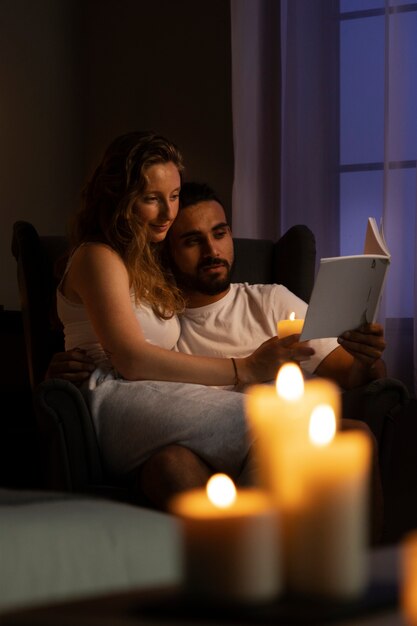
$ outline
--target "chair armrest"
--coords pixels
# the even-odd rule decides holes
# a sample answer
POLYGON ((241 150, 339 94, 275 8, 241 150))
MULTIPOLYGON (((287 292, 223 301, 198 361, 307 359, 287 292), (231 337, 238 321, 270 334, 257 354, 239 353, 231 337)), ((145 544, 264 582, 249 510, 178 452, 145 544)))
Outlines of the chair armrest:
POLYGON ((52 488, 68 489, 75 492, 80 488, 84 489, 86 484, 103 483, 103 470, 96 436, 89 411, 81 391, 74 385, 67 381, 59 379, 48 379, 37 386, 34 391, 34 406, 40 431, 46 445, 46 453, 51 456, 49 465, 54 475, 49 477, 53 481, 52 488))

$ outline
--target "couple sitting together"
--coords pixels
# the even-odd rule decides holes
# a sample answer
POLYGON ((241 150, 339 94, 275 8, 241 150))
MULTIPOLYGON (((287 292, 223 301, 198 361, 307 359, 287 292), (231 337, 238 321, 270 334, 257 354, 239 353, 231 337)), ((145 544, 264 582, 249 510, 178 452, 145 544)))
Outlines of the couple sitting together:
MULTIPOLYGON (((244 413, 244 385, 275 380, 279 366, 289 360, 299 361, 304 373, 333 379, 343 390, 356 389, 386 375, 382 356, 385 346, 383 327, 377 323, 346 331, 341 337, 300 343, 298 334, 281 339, 276 336, 276 323, 294 311, 299 318, 305 317, 307 304, 281 285, 230 284, 234 253, 232 236, 221 201, 206 184, 182 183, 183 163, 179 149, 170 141, 152 132, 133 132, 114 139, 84 190, 82 206, 74 221, 71 253, 57 292, 57 310, 64 328, 66 352, 54 355, 47 376, 65 378, 79 385, 90 409, 105 467, 112 477, 131 476, 153 505, 165 510, 170 497, 177 491, 203 485, 213 472, 227 472, 238 484, 247 481, 252 437, 244 413)), ((351 427, 367 429, 374 445, 373 497, 376 509, 380 499, 376 442, 364 422, 342 418, 342 429, 351 427)))

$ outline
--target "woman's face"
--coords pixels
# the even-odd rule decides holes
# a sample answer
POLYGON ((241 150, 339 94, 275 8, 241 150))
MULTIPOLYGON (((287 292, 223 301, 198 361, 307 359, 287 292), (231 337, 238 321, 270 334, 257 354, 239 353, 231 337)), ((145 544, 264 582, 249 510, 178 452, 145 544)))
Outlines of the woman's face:
POLYGON ((150 241, 156 243, 164 240, 170 227, 178 212, 179 204, 179 197, 181 182, 179 171, 174 163, 168 162, 150 166, 145 172, 146 182, 145 188, 136 200, 134 206, 143 223, 147 225, 150 241))

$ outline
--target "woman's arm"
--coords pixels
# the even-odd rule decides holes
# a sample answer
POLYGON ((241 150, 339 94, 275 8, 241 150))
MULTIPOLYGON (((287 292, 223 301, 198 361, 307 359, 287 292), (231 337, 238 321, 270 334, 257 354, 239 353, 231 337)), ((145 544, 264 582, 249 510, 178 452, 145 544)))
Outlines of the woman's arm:
MULTIPOLYGON (((235 381, 235 372, 231 359, 187 355, 182 353, 167 350, 151 344, 146 341, 131 304, 128 272, 123 262, 117 254, 106 246, 95 244, 81 247, 75 255, 64 284, 64 294, 72 300, 77 299, 85 305, 94 329, 102 346, 109 356, 114 367, 128 380, 160 380, 197 383, 209 385, 232 385, 235 381)), ((244 384, 271 380, 275 377, 279 366, 290 358, 306 357, 314 353, 311 348, 304 346, 294 348, 292 339, 279 340, 275 337, 267 341, 248 357, 236 360, 240 382, 244 384)))

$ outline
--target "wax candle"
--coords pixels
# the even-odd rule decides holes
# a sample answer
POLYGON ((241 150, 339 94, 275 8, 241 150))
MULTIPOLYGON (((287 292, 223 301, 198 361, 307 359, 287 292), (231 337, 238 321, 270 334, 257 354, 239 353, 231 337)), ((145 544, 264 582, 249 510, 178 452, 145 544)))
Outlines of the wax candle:
POLYGON ((201 599, 224 601, 257 602, 266 601, 278 597, 281 590, 281 578, 279 524, 277 513, 266 493, 258 489, 235 489, 232 481, 224 475, 216 475, 210 479, 206 489, 198 489, 184 492, 173 498, 170 510, 181 519, 183 534, 183 579, 186 592, 201 599), (222 501, 222 494, 225 487, 229 489, 232 484, 232 497, 222 501))
POLYGON ((301 334, 303 327, 304 323, 304 319, 295 319, 295 312, 291 312, 288 319, 281 320, 277 322, 277 334, 279 338, 283 338, 289 335, 296 334, 301 334))
POLYGON ((401 543, 400 576, 400 592, 401 608, 407 624, 410 626, 417 626, 417 531, 414 530, 407 533, 401 543))
POLYGON ((339 427, 341 408, 340 388, 328 379, 320 378, 304 381, 301 370, 297 364, 289 363, 282 366, 278 373, 276 385, 253 385, 245 391, 245 410, 254 439, 254 456, 259 475, 259 485, 269 491, 282 508, 298 497, 299 483, 294 478, 293 465, 298 462, 288 451, 290 441, 309 443, 308 433, 310 416, 313 410, 317 405, 325 403, 331 406, 336 417, 336 427, 339 427))
POLYGON ((369 518, 369 481, 371 454, 370 440, 363 431, 337 432, 332 439, 326 436, 326 428, 336 431, 332 409, 325 405, 314 410, 310 426, 310 445, 300 444, 290 444, 291 452, 298 460, 298 477, 302 495, 290 512, 287 559, 286 563, 288 588, 295 593, 343 599, 350 599, 364 592, 368 579, 367 544, 369 518))

